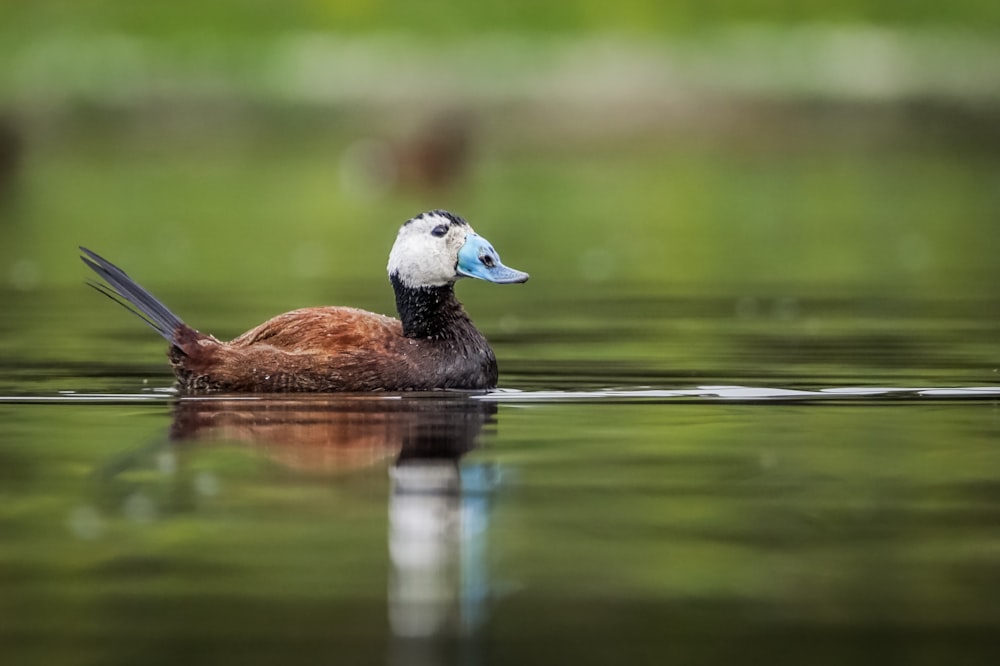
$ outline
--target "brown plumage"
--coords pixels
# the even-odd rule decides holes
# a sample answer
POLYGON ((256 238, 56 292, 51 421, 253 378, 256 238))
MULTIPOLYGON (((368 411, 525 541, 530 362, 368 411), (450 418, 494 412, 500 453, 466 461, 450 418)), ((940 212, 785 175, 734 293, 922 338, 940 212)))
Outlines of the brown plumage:
POLYGON ((190 392, 272 392, 391 391, 451 388, 483 389, 496 387, 497 370, 494 356, 485 339, 465 316, 467 326, 458 330, 463 334, 446 339, 410 338, 403 335, 402 323, 396 319, 348 307, 317 307, 298 310, 279 315, 229 342, 223 342, 182 325, 175 334, 176 341, 169 351, 172 366, 182 388, 190 392))
POLYGON ((454 294, 454 282, 461 277, 474 277, 500 283, 524 282, 528 275, 505 267, 491 246, 460 218, 444 211, 433 211, 413 218, 402 226, 390 257, 389 271, 401 320, 347 307, 313 307, 282 314, 226 343, 190 327, 116 266, 83 247, 84 262, 108 283, 94 287, 140 316, 171 344, 167 353, 182 392, 284 392, 389 391, 445 389, 488 389, 496 386, 498 376, 495 355, 484 337, 475 327, 454 294))

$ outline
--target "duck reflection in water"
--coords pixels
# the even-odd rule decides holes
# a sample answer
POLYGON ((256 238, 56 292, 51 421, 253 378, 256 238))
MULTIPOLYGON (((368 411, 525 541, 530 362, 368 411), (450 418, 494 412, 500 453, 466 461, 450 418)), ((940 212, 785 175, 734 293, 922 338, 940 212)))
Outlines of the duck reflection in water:
POLYGON ((446 397, 416 395, 397 398, 380 396, 309 395, 264 397, 223 397, 183 398, 175 404, 170 440, 205 445, 224 442, 241 442, 282 466, 308 473, 335 473, 368 466, 388 458, 398 458, 397 465, 413 459, 448 460, 455 465, 461 456, 476 447, 476 438, 497 411, 495 406, 462 394, 450 394, 446 397))
POLYGON ((486 564, 490 495, 498 476, 491 464, 461 464, 461 458, 476 447, 476 440, 486 425, 495 422, 496 404, 460 394, 389 398, 368 396, 222 397, 182 399, 176 404, 170 438, 194 447, 223 442, 243 442, 279 465, 307 473, 336 474, 373 465, 394 457, 390 470, 389 523, 389 619, 394 638, 391 663, 409 663, 421 653, 432 659, 442 645, 437 639, 449 640, 472 634, 481 622, 490 590, 486 564))

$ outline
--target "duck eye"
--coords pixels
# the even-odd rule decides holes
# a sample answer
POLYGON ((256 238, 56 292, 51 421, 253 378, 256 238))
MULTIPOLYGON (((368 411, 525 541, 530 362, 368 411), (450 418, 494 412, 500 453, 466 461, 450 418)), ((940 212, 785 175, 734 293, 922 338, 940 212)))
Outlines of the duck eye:
POLYGON ((441 237, 445 236, 448 230, 448 225, 444 224, 440 224, 432 229, 431 234, 436 237, 441 237))

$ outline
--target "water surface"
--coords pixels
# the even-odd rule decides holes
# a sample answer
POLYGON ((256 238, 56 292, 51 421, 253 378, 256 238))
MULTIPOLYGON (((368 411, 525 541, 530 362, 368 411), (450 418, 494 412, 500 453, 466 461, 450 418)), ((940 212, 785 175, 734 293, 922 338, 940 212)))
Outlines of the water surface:
MULTIPOLYGON (((501 363, 502 388, 486 394, 176 397, 157 338, 125 313, 81 290, 6 296, 0 406, 0 658, 6 663, 600 663, 737 662, 806 663, 992 663, 998 656, 1000 567, 1000 417, 992 302, 809 296, 655 296, 640 290, 612 300, 595 293, 518 304, 516 293, 489 300, 462 284, 462 295, 494 343, 501 363)), ((206 331, 238 334, 254 294, 236 294, 222 310, 190 303, 184 316, 206 331)))

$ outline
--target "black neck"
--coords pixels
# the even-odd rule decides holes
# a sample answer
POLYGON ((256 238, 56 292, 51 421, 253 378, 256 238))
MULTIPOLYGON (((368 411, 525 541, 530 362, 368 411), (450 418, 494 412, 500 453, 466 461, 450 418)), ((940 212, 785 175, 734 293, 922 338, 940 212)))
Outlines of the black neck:
POLYGON ((452 338, 473 325, 455 296, 453 283, 434 287, 411 287, 404 285, 395 273, 389 276, 395 293, 397 309, 403 326, 403 333, 406 337, 439 339, 452 338))

